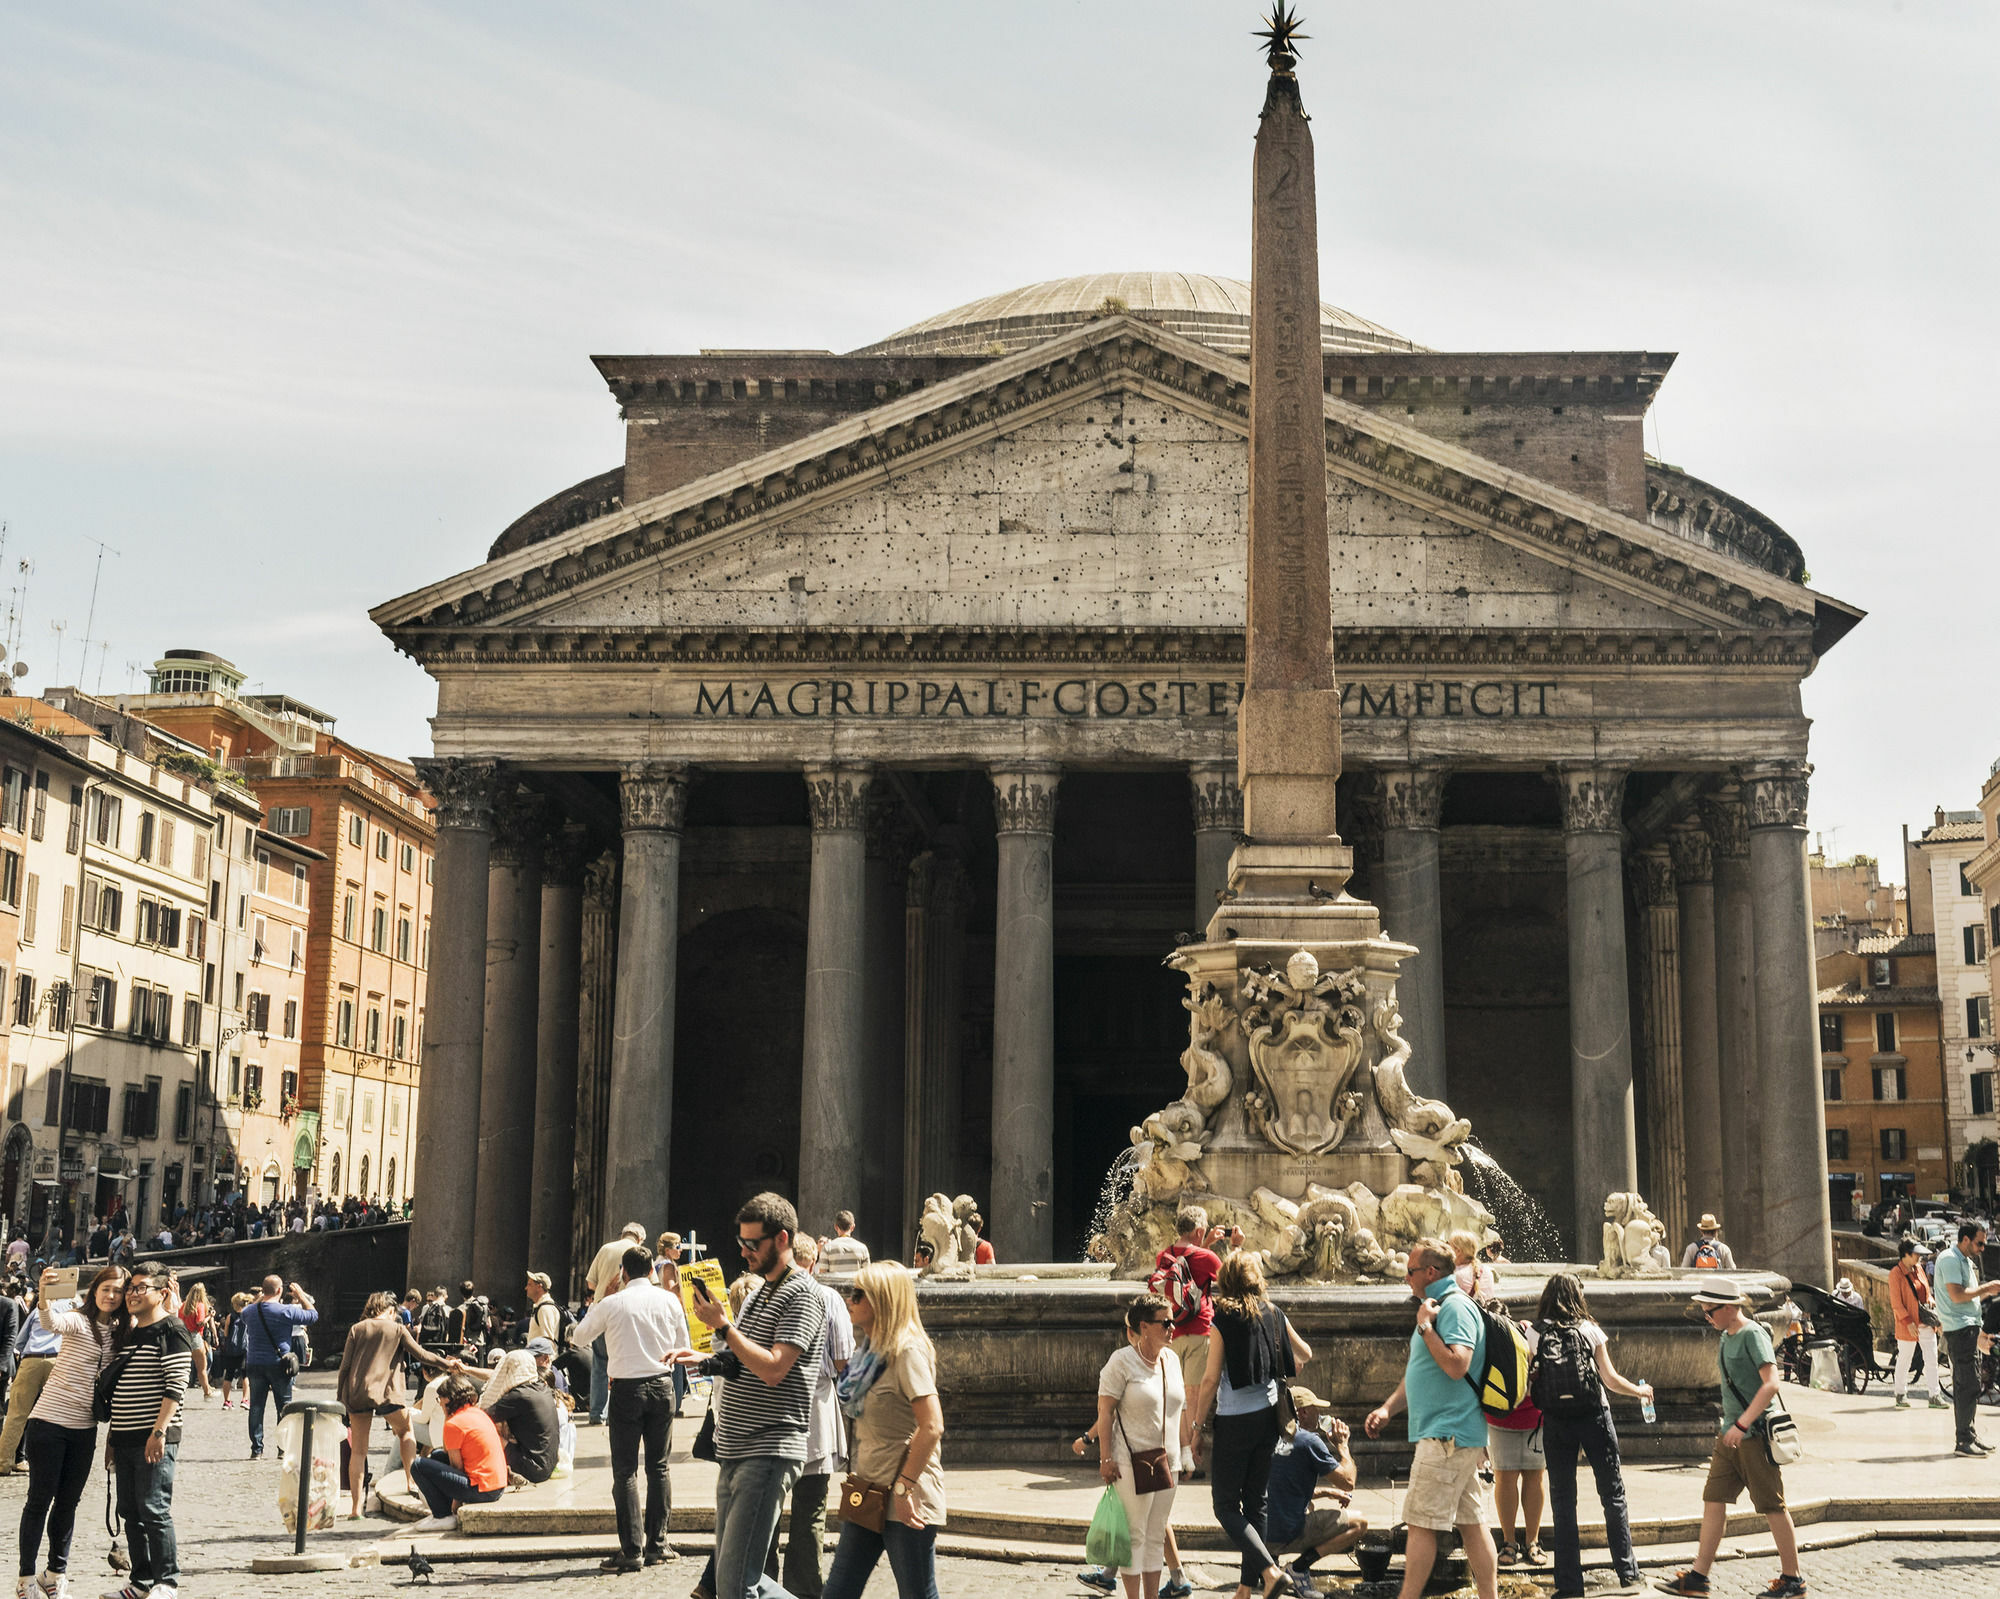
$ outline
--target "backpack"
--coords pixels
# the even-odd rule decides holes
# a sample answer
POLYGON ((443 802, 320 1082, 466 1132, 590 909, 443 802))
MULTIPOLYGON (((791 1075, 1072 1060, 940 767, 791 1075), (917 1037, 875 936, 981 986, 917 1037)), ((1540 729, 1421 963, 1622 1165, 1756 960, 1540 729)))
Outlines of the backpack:
POLYGON ((466 1301, 461 1308, 463 1315, 463 1342, 478 1343, 488 1328, 488 1310, 484 1297, 474 1296, 466 1301))
POLYGON ((1694 1269, 1720 1269, 1722 1262, 1720 1248, 1713 1240, 1703 1239, 1696 1245, 1693 1263, 1694 1269))
POLYGON ((1538 1322, 1539 1341, 1530 1372, 1530 1396, 1544 1414, 1569 1419, 1586 1419, 1597 1414, 1604 1404, 1603 1390, 1591 1343, 1580 1327, 1571 1324, 1538 1322))
POLYGON ((237 1312, 231 1316, 228 1331, 222 1345, 233 1355, 240 1358, 247 1355, 247 1329, 242 1312, 237 1312))
POLYGON ((1200 1315, 1205 1295, 1194 1275, 1190 1257, 1184 1253, 1172 1256, 1165 1265, 1157 1268, 1148 1280, 1148 1290, 1164 1299, 1170 1308, 1176 1328, 1200 1315))
POLYGON ((1468 1372, 1465 1380, 1472 1386, 1486 1415, 1497 1420, 1508 1417, 1528 1398, 1530 1351, 1525 1334, 1511 1318, 1473 1301, 1485 1330, 1483 1353, 1468 1372))

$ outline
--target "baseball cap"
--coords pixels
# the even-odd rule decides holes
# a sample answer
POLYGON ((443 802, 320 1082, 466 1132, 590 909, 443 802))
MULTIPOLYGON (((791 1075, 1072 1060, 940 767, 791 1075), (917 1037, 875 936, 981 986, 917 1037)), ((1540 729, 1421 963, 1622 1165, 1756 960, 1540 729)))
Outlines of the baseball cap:
POLYGON ((532 1355, 546 1355, 553 1357, 556 1352, 555 1346, 549 1339, 542 1337, 530 1339, 525 1346, 526 1351, 532 1355))

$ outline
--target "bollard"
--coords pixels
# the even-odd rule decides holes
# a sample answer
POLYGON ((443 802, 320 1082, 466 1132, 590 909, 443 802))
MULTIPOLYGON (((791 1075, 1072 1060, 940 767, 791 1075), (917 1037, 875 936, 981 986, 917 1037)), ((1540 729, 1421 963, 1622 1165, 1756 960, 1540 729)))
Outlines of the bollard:
MULTIPOLYGON (((339 1404, 301 1399, 283 1407, 278 1418, 280 1422, 295 1414, 302 1416, 302 1431, 296 1464, 299 1476, 298 1494, 295 1507, 294 1550, 290 1556, 252 1558, 252 1573, 281 1573, 345 1569, 349 1562, 345 1555, 307 1555, 305 1551, 308 1511, 310 1499, 313 1438, 316 1420, 330 1419, 344 1423, 346 1411, 339 1404)), ((336 1493, 345 1491, 346 1483, 338 1484, 336 1493)))

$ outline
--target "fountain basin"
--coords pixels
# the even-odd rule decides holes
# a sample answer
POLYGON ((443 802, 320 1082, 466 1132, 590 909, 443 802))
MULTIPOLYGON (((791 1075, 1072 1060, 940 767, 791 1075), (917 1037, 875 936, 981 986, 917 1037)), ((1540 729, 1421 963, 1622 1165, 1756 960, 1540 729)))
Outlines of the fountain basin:
MULTIPOLYGON (((1098 1371, 1123 1340, 1121 1313, 1142 1285, 1099 1277, 1059 1276, 1075 1267, 1046 1263, 990 1268, 972 1281, 920 1281, 920 1313, 938 1351, 947 1463, 1007 1463, 1067 1458, 1067 1444, 1095 1421, 1098 1371)), ((1583 1272, 1590 1308, 1610 1337, 1613 1361, 1627 1379, 1654 1383, 1659 1422, 1648 1427, 1639 1417, 1636 1401, 1613 1397, 1622 1453, 1629 1458, 1704 1459, 1712 1447, 1717 1416, 1716 1335, 1688 1315, 1688 1300, 1705 1274, 1598 1282, 1583 1272)), ((1381 1441, 1362 1436, 1361 1419, 1401 1382, 1414 1322, 1412 1297, 1402 1286, 1378 1284, 1280 1284, 1271 1293, 1315 1353, 1300 1377, 1354 1430, 1354 1450, 1366 1473, 1381 1474, 1408 1460, 1411 1450, 1399 1417, 1381 1441)), ((1499 1294, 1519 1316, 1531 1318, 1547 1276, 1574 1268, 1557 1263, 1503 1266, 1499 1294)), ((1782 1295, 1790 1284, 1772 1273, 1738 1272, 1735 1279, 1758 1305, 1782 1295)))

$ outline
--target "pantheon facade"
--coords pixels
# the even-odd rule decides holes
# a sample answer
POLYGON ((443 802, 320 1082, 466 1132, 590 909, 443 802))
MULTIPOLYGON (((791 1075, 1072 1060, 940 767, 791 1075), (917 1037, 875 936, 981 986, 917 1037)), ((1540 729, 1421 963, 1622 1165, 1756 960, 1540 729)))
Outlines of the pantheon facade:
MULTIPOLYGON (((1075 1257, 1132 1125, 1180 1090, 1188 1020, 1164 956, 1213 914, 1241 817, 1235 765, 1245 602, 1249 285, 1195 274, 1119 273, 1049 282, 959 307, 857 351, 743 350, 596 359, 625 425, 624 462, 527 510, 473 566, 371 613, 439 687, 429 779, 441 801, 412 1277, 510 1290, 525 1268, 558 1274, 628 1219, 725 1242, 736 1204, 759 1187, 792 1193, 816 1230, 847 1207, 878 1254, 906 1255, 915 1210, 933 1190, 980 1196, 1002 1261, 1075 1257)), ((1335 650, 1342 677, 1341 831, 1389 934, 1418 946, 1400 985, 1416 1082, 1447 1098, 1554 1228, 1552 1247, 1593 1254, 1605 1172, 1642 1189, 1678 1239, 1700 1210, 1720 1212, 1743 1261, 1825 1278, 1827 1196, 1804 855, 1809 744, 1800 684, 1862 613, 1809 588, 1799 545, 1763 513, 1642 449, 1642 420, 1674 357, 1651 352, 1444 353, 1329 306, 1321 312, 1335 650)), ((1532 1229, 1520 1205, 1502 1213, 1522 1250, 1532 1229)))

